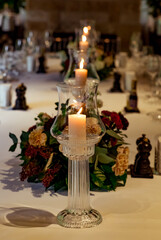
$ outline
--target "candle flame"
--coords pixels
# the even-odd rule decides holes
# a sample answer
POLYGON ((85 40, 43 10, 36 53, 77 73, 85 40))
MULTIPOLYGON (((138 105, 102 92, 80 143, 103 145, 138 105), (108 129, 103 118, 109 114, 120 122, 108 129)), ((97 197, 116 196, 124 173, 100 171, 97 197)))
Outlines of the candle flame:
POLYGON ((91 26, 86 27, 89 29, 87 30, 91 30, 91 26))
POLYGON ((84 64, 84 60, 85 59, 81 58, 80 65, 80 69, 83 69, 84 64))
POLYGON ((83 30, 84 33, 87 34, 88 34, 88 27, 84 27, 83 30))
POLYGON ((82 112, 83 108, 81 107, 77 113, 78 114, 80 114, 82 112))
POLYGON ((87 38, 85 35, 82 35, 82 41, 85 42, 86 42, 87 38))

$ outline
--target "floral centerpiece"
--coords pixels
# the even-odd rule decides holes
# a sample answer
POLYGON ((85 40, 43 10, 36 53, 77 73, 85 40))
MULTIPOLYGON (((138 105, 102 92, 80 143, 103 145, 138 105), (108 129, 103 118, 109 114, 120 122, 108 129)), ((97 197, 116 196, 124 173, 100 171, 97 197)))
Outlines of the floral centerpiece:
MULTIPOLYGON (((29 182, 41 182, 46 189, 54 188, 54 192, 63 188, 67 188, 68 176, 68 159, 61 153, 61 147, 55 138, 50 133, 50 129, 55 118, 52 117, 45 113, 40 113, 35 119, 37 123, 26 131, 22 131, 20 138, 20 153, 17 157, 22 161, 21 165, 22 169, 20 173, 20 178, 22 181, 26 180, 29 182)), ((106 111, 102 111, 101 116, 102 120, 106 127, 106 132, 101 141, 95 146, 95 155, 90 158, 90 184, 91 190, 99 189, 102 190, 115 190, 117 186, 125 185, 127 176, 128 158, 129 150, 124 140, 126 136, 122 131, 127 129, 129 123, 125 117, 120 113, 106 111)), ((14 152, 18 144, 18 139, 12 132, 9 135, 13 141, 13 145, 8 150, 14 152)), ((90 127, 94 127, 94 125, 90 127)))

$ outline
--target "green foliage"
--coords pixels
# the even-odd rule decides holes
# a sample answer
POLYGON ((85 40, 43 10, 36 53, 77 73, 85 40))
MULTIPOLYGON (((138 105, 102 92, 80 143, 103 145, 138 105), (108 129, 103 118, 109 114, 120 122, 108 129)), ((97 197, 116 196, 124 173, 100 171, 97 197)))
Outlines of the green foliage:
MULTIPOLYGON (((20 138, 20 145, 21 151, 18 156, 22 161, 21 165, 22 167, 22 172, 20 173, 23 180, 27 179, 28 182, 36 182, 34 183, 42 182, 42 183, 46 189, 54 189, 54 191, 58 191, 60 189, 67 189, 68 181, 68 160, 62 153, 59 149, 60 146, 56 138, 51 135, 50 130, 54 119, 52 119, 48 114, 41 113, 34 119, 37 121, 35 125, 27 131, 22 131, 20 138), (40 125, 43 130, 43 134, 46 134, 47 140, 45 145, 37 147, 29 145, 29 137, 30 133, 40 125)), ((122 134, 121 130, 116 128, 112 121, 113 129, 106 125, 106 132, 102 139, 95 147, 95 154, 91 157, 89 161, 90 171, 90 186, 91 190, 109 191, 114 190, 119 186, 124 186, 126 183, 127 174, 126 169, 122 176, 116 176, 113 167, 115 167, 118 152, 117 151, 118 146, 124 145, 124 138, 126 135, 122 134), (111 142, 111 138, 117 140, 113 146, 111 142)), ((53 131, 58 134, 61 129, 63 130, 66 125, 66 113, 69 109, 69 99, 67 102, 61 105, 61 113, 58 117, 55 125, 53 131)), ((12 139, 13 143, 9 150, 13 152, 16 148, 18 143, 18 139, 13 133, 9 133, 9 137, 12 139)), ((55 105, 58 107, 58 104, 55 105)))
POLYGON ((16 148, 18 143, 18 139, 17 138, 14 134, 10 133, 9 132, 9 137, 12 139, 13 143, 13 144, 9 149, 9 151, 14 152, 16 148))

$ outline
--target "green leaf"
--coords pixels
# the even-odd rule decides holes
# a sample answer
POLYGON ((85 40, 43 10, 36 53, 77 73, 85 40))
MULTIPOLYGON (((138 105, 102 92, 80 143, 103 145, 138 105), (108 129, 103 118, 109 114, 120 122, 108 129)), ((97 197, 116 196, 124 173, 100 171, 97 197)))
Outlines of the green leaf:
POLYGON ((21 141, 23 142, 27 142, 28 140, 29 132, 22 131, 22 133, 20 137, 21 141))
POLYGON ((121 138, 117 133, 112 130, 106 130, 106 133, 112 137, 113 137, 119 140, 122 140, 122 136, 121 138))
POLYGON ((127 178, 127 173, 125 170, 125 173, 121 176, 117 176, 118 184, 119 185, 121 185, 125 186, 127 178), (122 181, 122 185, 121 183, 120 181, 122 181))
POLYGON ((49 140, 49 145, 56 144, 58 143, 57 139, 53 137, 50 135, 49 140))
POLYGON ((59 102, 55 102, 56 108, 55 106, 55 110, 58 110, 59 104, 59 102))
POLYGON ((9 136, 12 140, 14 144, 9 148, 9 151, 14 152, 17 146, 18 142, 18 140, 15 134, 9 133, 9 136))
POLYGON ((18 143, 18 140, 15 134, 11 133, 9 133, 9 137, 13 140, 13 143, 18 143))
POLYGON ((106 177, 103 171, 98 168, 96 168, 93 172, 100 181, 103 182, 105 181, 106 177))
POLYGON ((98 187, 101 188, 103 187, 103 183, 96 175, 91 173, 90 175, 91 177, 92 182, 98 187))
POLYGON ((110 162, 114 162, 115 160, 115 159, 110 157, 107 155, 103 153, 99 153, 98 156, 98 161, 101 163, 105 164, 109 164, 110 162))
POLYGON ((97 146, 95 149, 96 162, 95 163, 95 169, 97 166, 98 162, 105 164, 109 164, 110 162, 114 162, 115 160, 115 158, 113 158, 107 155, 108 154, 107 152, 107 148, 102 148, 97 146))

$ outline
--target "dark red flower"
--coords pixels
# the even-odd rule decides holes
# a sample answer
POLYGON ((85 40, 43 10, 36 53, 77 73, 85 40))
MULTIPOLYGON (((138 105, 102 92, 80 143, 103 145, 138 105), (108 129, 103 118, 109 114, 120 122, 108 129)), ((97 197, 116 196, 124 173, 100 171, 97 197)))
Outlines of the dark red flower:
POLYGON ((29 162, 28 164, 22 167, 22 171, 20 173, 20 180, 23 181, 27 178, 32 176, 37 175, 41 172, 41 170, 40 166, 36 165, 35 162, 29 162))
POLYGON ((28 144, 28 148, 27 146, 25 153, 25 156, 32 158, 34 158, 38 157, 38 155, 43 157, 43 158, 47 159, 49 158, 51 153, 53 150, 51 148, 47 147, 36 148, 36 147, 29 145, 28 144))
POLYGON ((56 173, 60 170, 61 166, 60 164, 56 163, 52 169, 49 169, 47 170, 45 175, 42 181, 43 184, 46 188, 50 186, 50 184, 54 178, 56 173))
POLYGON ((102 119, 103 123, 109 127, 110 126, 110 122, 109 118, 103 117, 102 119))
POLYGON ((101 113, 102 115, 107 116, 111 116, 111 112, 106 110, 103 110, 101 113))
POLYGON ((123 125, 123 129, 122 127, 123 130, 127 130, 127 129, 129 125, 129 123, 127 119, 120 113, 119 114, 119 115, 123 125))
POLYGON ((118 129, 122 129, 123 127, 122 121, 121 120, 119 114, 115 113, 117 112, 112 112, 111 115, 111 121, 115 123, 117 128, 118 129))
POLYGON ((50 129, 55 119, 56 118, 50 118, 46 123, 45 121, 44 128, 45 131, 50 131, 50 129))
POLYGON ((35 158, 37 154, 38 150, 38 148, 33 147, 35 146, 28 145, 28 147, 27 147, 25 152, 25 156, 33 158, 35 158))
POLYGON ((110 139, 112 147, 116 145, 117 141, 117 139, 112 137, 110 139))
POLYGON ((28 129, 28 132, 30 132, 34 130, 35 128, 36 130, 36 125, 34 125, 28 129))
POLYGON ((52 149, 46 147, 42 147, 38 149, 37 153, 44 158, 47 159, 50 157, 52 150, 52 149))

